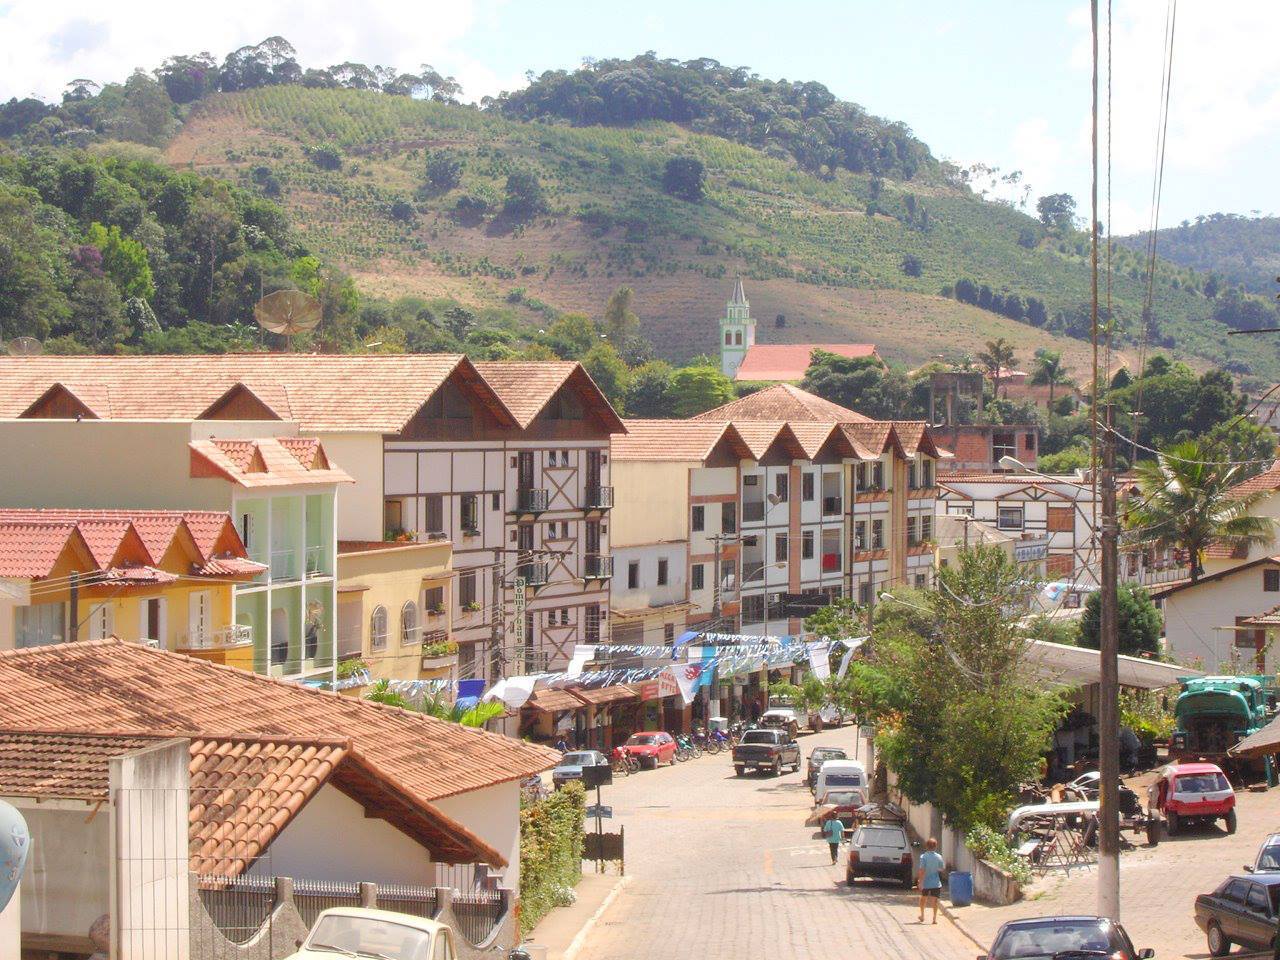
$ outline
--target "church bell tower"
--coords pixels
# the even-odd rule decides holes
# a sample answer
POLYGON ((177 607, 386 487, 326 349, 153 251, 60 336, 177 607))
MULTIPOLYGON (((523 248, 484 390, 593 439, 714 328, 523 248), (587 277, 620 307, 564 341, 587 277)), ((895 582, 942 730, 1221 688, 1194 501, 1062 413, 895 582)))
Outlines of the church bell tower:
POLYGON ((755 322, 750 316, 749 302, 746 297, 740 275, 736 281, 732 297, 727 301, 725 317, 720 321, 720 343, 722 366, 722 372, 732 380, 744 358, 748 348, 755 343, 755 322))

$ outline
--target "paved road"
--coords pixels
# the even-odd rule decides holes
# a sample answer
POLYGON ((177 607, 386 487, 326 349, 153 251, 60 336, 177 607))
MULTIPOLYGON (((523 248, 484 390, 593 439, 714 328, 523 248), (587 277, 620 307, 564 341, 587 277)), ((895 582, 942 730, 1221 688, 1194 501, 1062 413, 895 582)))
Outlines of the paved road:
MULTIPOLYGON (((725 754, 623 778, 604 790, 604 799, 626 830, 628 883, 594 927, 578 957, 584 960, 765 960, 799 958, 861 960, 907 957, 923 960, 970 960, 978 951, 972 942, 940 915, 938 925, 917 926, 914 900, 899 888, 860 881, 852 891, 843 883, 843 865, 832 867, 825 842, 803 823, 811 804, 800 774, 736 778, 725 754)), ((804 754, 821 742, 853 748, 854 730, 848 728, 802 739, 804 754)))

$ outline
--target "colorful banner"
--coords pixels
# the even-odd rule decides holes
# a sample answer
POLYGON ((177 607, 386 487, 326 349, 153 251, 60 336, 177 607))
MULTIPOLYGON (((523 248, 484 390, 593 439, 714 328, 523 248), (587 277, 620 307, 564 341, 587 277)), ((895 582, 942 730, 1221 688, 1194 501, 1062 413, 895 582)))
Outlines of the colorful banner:
POLYGON ((831 646, 830 642, 820 642, 806 644, 806 648, 812 673, 818 680, 826 680, 830 675, 829 650, 831 646))

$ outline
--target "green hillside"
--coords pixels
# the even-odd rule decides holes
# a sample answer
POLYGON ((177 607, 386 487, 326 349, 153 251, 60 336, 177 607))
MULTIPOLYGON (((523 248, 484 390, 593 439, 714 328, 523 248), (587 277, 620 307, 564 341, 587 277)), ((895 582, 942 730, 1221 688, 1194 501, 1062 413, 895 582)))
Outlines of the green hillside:
MULTIPOLYGON (((1223 282, 1236 285, 1252 293, 1271 297, 1280 291, 1277 281, 1280 270, 1280 217, 1253 217, 1216 213, 1158 231, 1157 238, 1158 251, 1163 258, 1206 274, 1213 273, 1223 282)), ((1146 247, 1146 234, 1121 238, 1121 242, 1132 249, 1141 250, 1146 247)))

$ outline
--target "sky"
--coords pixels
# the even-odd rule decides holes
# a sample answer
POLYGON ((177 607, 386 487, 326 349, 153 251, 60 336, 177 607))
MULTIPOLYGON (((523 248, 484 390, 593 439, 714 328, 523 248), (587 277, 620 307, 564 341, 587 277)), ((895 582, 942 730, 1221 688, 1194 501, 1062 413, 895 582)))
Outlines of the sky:
MULTIPOLYGON (((1023 174, 1022 186, 1004 194, 1015 201, 1055 192, 1071 192, 1087 214, 1090 182, 1090 6, 1083 0, 915 0, 911 4, 886 0, 698 0, 607 3, 566 0, 221 0, 217 3, 179 4, 168 0, 0 0, 0 96, 57 98, 69 79, 122 80, 135 68, 151 69, 169 55, 207 50, 218 56, 278 33, 294 43, 303 66, 322 66, 349 60, 412 69, 425 62, 462 82, 467 100, 523 86, 526 72, 572 68, 588 57, 628 57, 648 50, 680 60, 707 56, 729 65, 750 67, 763 77, 818 81, 877 115, 904 122, 940 156, 965 166, 977 162, 1023 174)), ((1172 91, 1160 221, 1165 226, 1213 212, 1280 214, 1280 53, 1280 4, 1273 0, 1182 0, 1177 12, 1172 91)), ((1149 220, 1167 0, 1114 0, 1111 225, 1116 233, 1144 230, 1149 220)), ((1105 186, 1100 219, 1106 220, 1105 186)))

